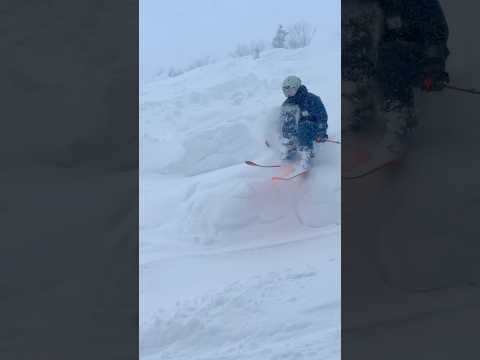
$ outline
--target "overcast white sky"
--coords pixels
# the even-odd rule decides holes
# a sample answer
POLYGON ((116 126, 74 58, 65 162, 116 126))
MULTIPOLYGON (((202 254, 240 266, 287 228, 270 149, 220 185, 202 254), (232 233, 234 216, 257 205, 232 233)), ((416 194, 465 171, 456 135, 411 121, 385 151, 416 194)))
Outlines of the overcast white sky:
POLYGON ((206 56, 223 57, 234 49, 238 43, 248 43, 252 40, 271 41, 279 24, 287 25, 300 20, 306 20, 317 28, 317 34, 324 30, 331 34, 336 29, 340 33, 340 0, 140 0, 140 80, 142 84, 153 76, 160 68, 167 68, 171 66, 183 66, 198 58, 206 56))

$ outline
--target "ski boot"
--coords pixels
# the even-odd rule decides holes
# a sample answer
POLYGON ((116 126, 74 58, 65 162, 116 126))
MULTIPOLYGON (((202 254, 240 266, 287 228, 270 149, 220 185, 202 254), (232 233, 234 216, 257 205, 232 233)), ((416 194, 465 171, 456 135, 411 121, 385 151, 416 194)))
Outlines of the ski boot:
POLYGON ((305 148, 300 151, 300 157, 301 157, 299 165, 301 169, 306 170, 310 170, 312 166, 314 154, 313 149, 309 148, 305 148))
POLYGON ((384 147, 391 153, 397 155, 401 155, 406 151, 407 147, 407 136, 402 134, 392 133, 386 133, 384 137, 382 142, 384 147))
POLYGON ((408 151, 408 140, 410 131, 408 129, 414 129, 416 125, 416 118, 413 109, 410 105, 397 101, 388 103, 388 111, 385 112, 385 117, 386 127, 384 136, 382 142, 382 146, 392 158, 400 158, 408 151))
POLYGON ((281 157, 282 162, 288 162, 292 161, 295 157, 297 153, 297 150, 296 145, 293 139, 281 138, 281 142, 283 146, 282 155, 282 159, 281 157))

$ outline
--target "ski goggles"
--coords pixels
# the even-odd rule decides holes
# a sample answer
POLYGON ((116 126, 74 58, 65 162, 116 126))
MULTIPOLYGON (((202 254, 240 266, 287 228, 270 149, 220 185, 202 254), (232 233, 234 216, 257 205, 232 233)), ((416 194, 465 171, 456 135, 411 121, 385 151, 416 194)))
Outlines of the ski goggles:
POLYGON ((298 88, 291 86, 287 85, 282 87, 283 92, 286 97, 291 97, 295 95, 298 89, 298 88))

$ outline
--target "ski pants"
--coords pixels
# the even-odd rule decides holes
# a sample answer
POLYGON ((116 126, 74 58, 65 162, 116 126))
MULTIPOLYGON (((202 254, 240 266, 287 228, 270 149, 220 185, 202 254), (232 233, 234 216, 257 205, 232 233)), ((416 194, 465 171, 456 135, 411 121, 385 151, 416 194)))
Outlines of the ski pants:
POLYGON ((364 2, 347 4, 351 8, 343 13, 349 16, 342 19, 342 76, 342 125, 355 129, 360 128, 377 116, 385 126, 387 132, 404 133, 407 129, 416 126, 416 120, 414 114, 414 95, 413 91, 420 55, 413 43, 395 41, 387 42, 383 41, 384 21, 384 15, 382 10, 373 0, 364 2))
POLYGON ((319 133, 319 127, 317 123, 313 121, 300 119, 297 124, 294 118, 283 123, 282 130, 282 134, 285 139, 289 139, 294 144, 298 147, 299 150, 304 150, 308 149, 313 150, 313 144, 319 133))

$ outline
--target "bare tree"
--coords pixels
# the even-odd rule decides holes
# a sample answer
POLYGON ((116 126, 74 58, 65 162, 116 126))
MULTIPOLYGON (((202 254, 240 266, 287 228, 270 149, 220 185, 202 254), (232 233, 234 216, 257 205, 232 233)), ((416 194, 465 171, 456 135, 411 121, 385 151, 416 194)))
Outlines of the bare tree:
POLYGON ((175 77, 180 75, 184 73, 185 72, 181 69, 177 69, 173 67, 172 66, 169 70, 168 75, 170 77, 175 77))
POLYGON ((211 64, 215 62, 215 60, 209 56, 205 56, 207 57, 200 58, 196 60, 188 66, 186 67, 185 71, 188 71, 205 66, 211 64))
POLYGON ((163 68, 159 68, 155 75, 156 77, 160 77, 164 75, 165 71, 165 69, 163 68))
POLYGON ((266 47, 266 46, 265 42, 261 41, 257 41, 255 42, 251 42, 250 47, 251 54, 252 54, 254 59, 258 59, 260 57, 260 53, 264 51, 266 47))
POLYGON ((235 58, 248 56, 252 55, 254 59, 256 59, 260 57, 260 53, 264 51, 266 49, 266 45, 264 41, 252 41, 249 45, 245 44, 239 44, 234 51, 230 53, 230 57, 231 56, 235 58))
MULTIPOLYGON (((209 56, 205 56, 207 57, 200 58, 194 61, 189 65, 183 68, 170 67, 168 74, 167 72, 168 77, 176 77, 185 73, 186 72, 205 66, 212 64, 216 62, 215 59, 209 56)), ((159 76, 165 71, 162 69, 160 73, 156 74, 159 76)))
POLYGON ((284 29, 282 25, 279 25, 279 27, 273 40, 272 41, 272 47, 275 48, 284 48, 286 47, 285 40, 286 42, 286 37, 288 34, 288 32, 284 29))
POLYGON ((293 49, 301 48, 308 46, 311 42, 315 34, 316 30, 308 23, 304 21, 299 21, 289 27, 288 35, 287 36, 288 48, 293 49))
POLYGON ((230 53, 231 56, 236 58, 237 57, 242 57, 250 55, 252 53, 251 51, 251 47, 245 44, 238 44, 236 48, 233 52, 230 53))

